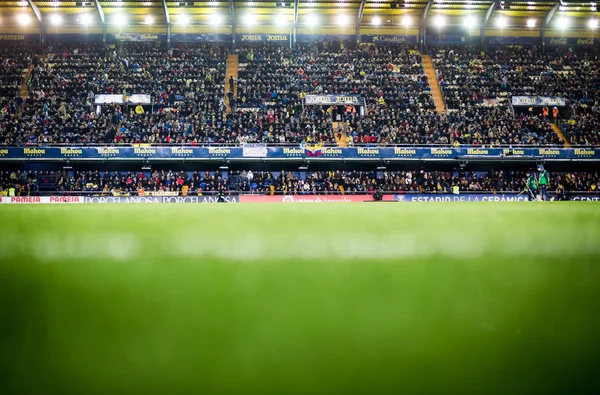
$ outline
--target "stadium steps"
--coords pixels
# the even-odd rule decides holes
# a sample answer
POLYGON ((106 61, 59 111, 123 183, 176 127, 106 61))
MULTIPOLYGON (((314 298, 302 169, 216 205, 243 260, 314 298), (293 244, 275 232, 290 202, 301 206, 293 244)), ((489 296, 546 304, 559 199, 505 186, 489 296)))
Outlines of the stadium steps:
POLYGON ((564 146, 567 148, 570 148, 571 146, 568 140, 564 134, 561 129, 557 124, 553 123, 549 123, 554 132, 558 135, 557 136, 565 142, 564 146))
POLYGON ((234 98, 237 99, 237 86, 239 67, 239 56, 237 55, 229 54, 227 57, 227 64, 225 82, 225 102, 228 114, 230 111, 229 101, 227 98, 227 93, 229 90, 229 79, 232 75, 235 79, 234 90, 234 98))
POLYGON ((346 135, 344 126, 343 122, 332 122, 332 131, 338 147, 345 148, 347 147, 346 135), (338 139, 338 134, 337 132, 340 127, 343 131, 338 139))
POLYGON ((445 106, 441 90, 439 84, 437 75, 430 55, 425 55, 425 53, 422 57, 422 64, 430 86, 431 90, 431 94, 433 98, 436 108, 437 113, 441 114, 445 113, 445 106))

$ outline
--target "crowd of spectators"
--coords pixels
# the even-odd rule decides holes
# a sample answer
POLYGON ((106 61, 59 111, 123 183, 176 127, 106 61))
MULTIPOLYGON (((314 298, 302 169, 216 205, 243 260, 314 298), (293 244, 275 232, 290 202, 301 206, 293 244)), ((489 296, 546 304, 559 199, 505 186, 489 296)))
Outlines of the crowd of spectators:
POLYGON ((29 68, 33 60, 33 55, 36 49, 34 45, 14 45, 5 43, 0 48, 0 119, 6 115, 15 115, 20 113, 23 101, 20 97, 20 90, 29 68))
POLYGON ((543 51, 536 47, 513 47, 491 48, 485 51, 467 46, 435 48, 432 54, 449 112, 443 115, 436 114, 427 78, 423 74, 420 53, 411 45, 344 44, 332 42, 301 44, 292 49, 276 44, 249 46, 239 50, 240 66, 236 105, 232 113, 227 113, 225 99, 228 88, 225 82, 227 46, 204 44, 189 44, 171 49, 157 43, 53 44, 44 50, 45 56, 37 57, 35 48, 7 46, 0 49, 0 143, 13 145, 38 144, 114 144, 147 143, 203 145, 255 142, 290 144, 309 142, 337 143, 331 122, 340 122, 346 145, 436 144, 453 145, 563 145, 542 115, 514 114, 507 100, 513 95, 547 95, 568 97, 573 104, 574 116, 559 123, 572 144, 598 145, 600 63, 592 51, 579 52, 563 48, 543 51), (362 112, 358 106, 302 106, 306 94, 360 94, 365 106, 362 112), (150 94, 153 105, 106 105, 99 112, 94 104, 95 94, 114 94, 129 97, 134 94, 150 94), (17 94, 30 63, 35 66, 27 82, 29 98, 21 99, 17 94))
POLYGON ((294 49, 288 49, 282 46, 267 46, 246 48, 240 51, 240 68, 238 90, 240 112, 252 108, 259 124, 259 132, 268 140, 272 135, 277 142, 295 142, 300 138, 328 143, 333 141, 332 122, 343 122, 345 134, 350 144, 420 144, 445 142, 429 127, 438 123, 438 117, 432 112, 435 108, 427 79, 424 75, 419 52, 414 47, 406 45, 381 46, 365 45, 350 47, 334 43, 315 43, 300 45, 294 49), (366 106, 361 116, 359 106, 308 106, 302 109, 302 98, 308 94, 349 94, 360 95, 366 106))
MULTIPOLYGON (((307 172, 303 179, 298 172, 280 171, 234 171, 226 179, 219 173, 204 171, 187 172, 182 171, 122 172, 83 171, 70 172, 64 170, 57 172, 42 172, 0 171, 0 195, 7 195, 10 188, 15 186, 15 193, 20 196, 35 195, 39 190, 39 184, 48 185, 47 192, 71 193, 84 192, 92 194, 137 194, 141 189, 146 193, 170 193, 192 195, 222 193, 279 194, 371 194, 378 190, 394 193, 451 193, 454 186, 458 186, 461 192, 522 192, 527 174, 523 171, 456 172, 432 171, 384 171, 380 173, 373 171, 336 170, 307 172)), ((590 172, 550 173, 550 191, 562 190, 569 192, 600 192, 600 172, 590 172)))
POLYGON ((48 181, 55 183, 55 173, 46 172, 44 173, 35 171, 31 173, 19 170, 15 171, 8 171, 0 170, 0 196, 8 196, 11 187, 15 196, 23 196, 36 195, 39 191, 39 184, 44 182, 44 177, 48 177, 48 181))
MULTIPOLYGON (((438 47, 433 49, 433 57, 447 108, 460 111, 479 106, 485 113, 489 108, 510 100, 512 96, 542 96, 565 97, 573 106, 573 113, 569 116, 564 115, 568 110, 563 111, 563 116, 567 118, 563 130, 570 143, 584 145, 598 145, 598 108, 600 85, 600 62, 597 52, 562 48, 547 48, 543 50, 536 46, 492 47, 484 51, 477 47, 462 46, 458 47, 438 47)), ((546 116, 538 110, 537 115, 527 115, 526 122, 530 124, 534 121, 538 126, 536 133, 539 139, 538 144, 560 143, 547 122, 557 122, 550 113, 546 116)), ((503 132, 498 137, 507 137, 503 132)), ((492 122, 498 121, 492 117, 492 122)))
POLYGON ((167 50, 159 45, 147 43, 139 44, 130 43, 106 45, 58 45, 48 48, 48 54, 33 70, 29 83, 29 97, 25 100, 22 114, 5 116, 0 135, 2 142, 8 144, 40 144, 59 143, 63 144, 116 143, 203 143, 224 138, 225 134, 221 127, 224 123, 224 75, 227 50, 223 46, 193 45, 167 50), (129 97, 134 94, 147 94, 152 96, 152 104, 138 109, 136 105, 107 105, 99 113, 94 105, 95 94, 113 94, 129 97))

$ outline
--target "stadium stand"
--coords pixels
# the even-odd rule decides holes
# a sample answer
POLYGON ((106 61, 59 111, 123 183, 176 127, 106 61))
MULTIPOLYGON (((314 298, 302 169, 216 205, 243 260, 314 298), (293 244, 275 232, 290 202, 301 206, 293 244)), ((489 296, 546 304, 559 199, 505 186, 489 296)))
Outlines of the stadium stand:
MULTIPOLYGON (((165 193, 174 192, 178 194, 195 195, 224 191, 233 193, 272 194, 371 194, 378 190, 394 193, 451 193, 454 185, 458 186, 461 192, 487 192, 491 193, 518 192, 523 190, 527 172, 518 170, 494 170, 477 172, 461 171, 391 171, 345 170, 310 171, 302 178, 298 172, 286 171, 233 171, 228 179, 213 171, 182 171, 162 170, 131 172, 111 172, 99 170, 81 171, 12 171, 0 171, 0 195, 7 196, 9 187, 16 187, 16 196, 30 196, 42 191, 46 193, 95 194, 111 195, 117 193, 137 194, 141 190, 151 193, 165 193)), ((600 172, 562 172, 552 173, 550 191, 562 190, 569 192, 598 192, 600 188, 600 172)))
POLYGON ((225 132, 221 127, 224 110, 222 99, 226 51, 221 46, 193 45, 166 51, 158 46, 147 44, 132 44, 113 47, 100 45, 73 46, 67 45, 55 45, 49 48, 47 60, 34 68, 30 85, 31 97, 25 101, 23 114, 18 118, 9 115, 6 125, 3 129, 2 139, 5 144, 22 144, 157 143, 205 143, 217 140, 225 142, 225 132), (129 96, 137 93, 150 94, 153 99, 153 104, 139 113, 135 105, 107 105, 99 114, 93 103, 94 95, 99 93, 129 96))
MULTIPOLYGON (((568 98, 573 106, 572 113, 565 122, 571 121, 571 125, 563 128, 570 144, 592 145, 597 142, 597 136, 588 132, 596 125, 588 115, 593 112, 592 108, 598 101, 598 89, 600 85, 597 56, 594 51, 576 50, 562 48, 542 50, 538 47, 492 47, 485 51, 474 47, 462 46, 460 47, 435 47, 433 51, 438 77, 442 86, 448 108, 462 112, 475 108, 484 113, 492 104, 504 109, 505 117, 510 119, 509 107, 511 96, 547 96, 568 98)), ((551 112, 545 117, 540 107, 537 114, 531 113, 515 118, 515 123, 522 132, 517 133, 500 130, 494 134, 509 142, 518 138, 532 144, 561 144, 560 137, 552 129, 548 123, 554 121, 551 112)), ((497 122, 496 116, 492 115, 490 119, 493 124, 497 122)))
POLYGON ((419 52, 412 45, 378 45, 364 44, 350 48, 338 43, 300 44, 293 50, 277 44, 245 47, 239 51, 240 71, 233 88, 237 103, 234 113, 226 114, 228 82, 226 71, 227 51, 223 45, 187 44, 168 50, 159 44, 143 43, 121 43, 116 45, 90 44, 80 45, 52 44, 42 62, 18 47, 5 47, 1 81, 4 122, 0 131, 1 143, 9 145, 40 144, 102 144, 119 143, 204 144, 262 142, 273 144, 297 144, 303 142, 322 142, 328 145, 450 144, 479 146, 518 145, 562 146, 564 142, 548 123, 551 119, 539 113, 516 113, 509 103, 512 95, 549 95, 567 97, 572 105, 572 116, 559 119, 559 131, 574 145, 598 145, 598 93, 600 86, 598 60, 591 52, 560 49, 543 52, 536 47, 518 48, 491 48, 485 52, 472 47, 433 47, 432 56, 449 114, 437 114, 419 52), (302 106, 305 94, 360 94, 365 100, 364 114, 355 106, 302 106), (106 105, 99 112, 93 102, 95 94, 118 94, 126 97, 137 93, 151 94, 153 102, 138 115, 136 105, 106 105), (28 81, 29 98, 18 98, 17 94, 30 62, 37 60, 28 81))
MULTIPOLYGON (((298 141, 298 136, 307 140, 335 143, 333 122, 343 123, 348 144, 362 144, 427 143, 428 137, 420 126, 429 121, 435 107, 420 60, 420 55, 416 49, 407 45, 383 46, 365 45, 351 49, 339 44, 319 44, 300 45, 293 51, 280 46, 264 46, 257 48, 242 49, 240 55, 243 66, 240 72, 241 90, 240 108, 255 108, 258 116, 269 124, 299 116, 300 125, 283 126, 284 131, 274 126, 275 140, 281 142, 298 141), (307 94, 359 94, 366 99, 366 116, 359 116, 356 107, 333 106, 328 108, 311 106, 302 111, 301 99, 307 94)), ((346 145, 338 141, 337 145, 346 145)))

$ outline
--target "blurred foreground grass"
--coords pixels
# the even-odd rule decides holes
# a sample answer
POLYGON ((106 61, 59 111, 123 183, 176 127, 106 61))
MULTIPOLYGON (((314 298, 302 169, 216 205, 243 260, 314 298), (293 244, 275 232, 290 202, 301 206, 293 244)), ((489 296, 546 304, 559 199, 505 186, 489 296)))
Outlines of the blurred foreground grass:
POLYGON ((418 393, 579 394, 600 392, 597 370, 600 365, 600 205, 581 203, 518 204, 449 204, 237 205, 0 206, 0 394, 385 394, 418 393))

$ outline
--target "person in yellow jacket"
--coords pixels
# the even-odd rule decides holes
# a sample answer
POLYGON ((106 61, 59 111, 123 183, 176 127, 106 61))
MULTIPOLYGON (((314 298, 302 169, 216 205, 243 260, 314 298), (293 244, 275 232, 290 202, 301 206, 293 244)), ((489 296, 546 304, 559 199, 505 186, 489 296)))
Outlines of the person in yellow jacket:
POLYGON ((138 104, 135 109, 135 113, 138 115, 143 115, 145 111, 144 110, 141 104, 138 104))

